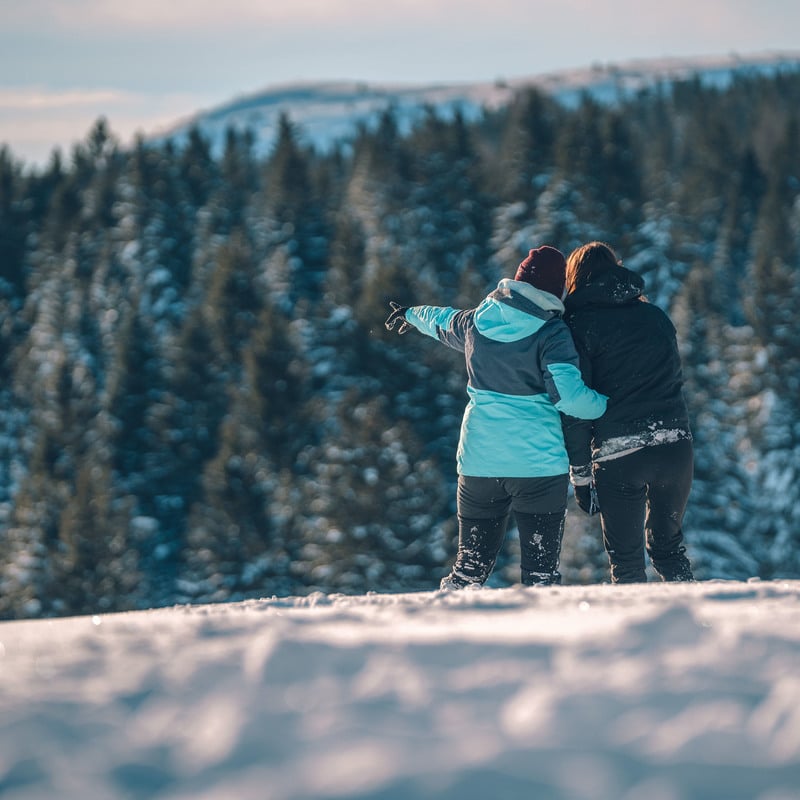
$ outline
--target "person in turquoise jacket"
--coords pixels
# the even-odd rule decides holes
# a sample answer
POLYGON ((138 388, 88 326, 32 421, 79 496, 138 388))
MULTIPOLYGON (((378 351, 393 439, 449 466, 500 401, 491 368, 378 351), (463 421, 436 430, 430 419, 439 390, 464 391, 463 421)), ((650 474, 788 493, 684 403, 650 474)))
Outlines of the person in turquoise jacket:
POLYGON ((569 461, 562 431, 561 413, 581 419, 597 419, 605 412, 607 397, 588 388, 582 380, 576 350, 569 330, 562 319, 566 263, 563 253, 547 245, 532 250, 518 266, 514 279, 504 279, 476 308, 467 310, 435 306, 404 307, 392 302, 386 328, 402 334, 413 328, 465 354, 468 381, 467 390, 469 400, 463 416, 457 453, 459 545, 452 571, 440 582, 443 589, 485 584, 492 571, 504 539, 509 513, 515 514, 521 549, 521 580, 524 585, 548 585, 560 583, 559 562, 569 482, 569 461))

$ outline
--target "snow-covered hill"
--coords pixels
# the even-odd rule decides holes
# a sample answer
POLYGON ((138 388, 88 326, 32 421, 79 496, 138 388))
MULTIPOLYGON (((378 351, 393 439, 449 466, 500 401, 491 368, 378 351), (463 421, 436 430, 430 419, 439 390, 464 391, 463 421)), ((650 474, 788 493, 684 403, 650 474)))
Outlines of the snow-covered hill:
POLYGON ((713 581, 689 585, 579 586, 355 596, 317 595, 78 618, 0 623, 0 796, 9 800, 153 798, 180 800, 294 800, 316 798, 392 798, 631 800, 788 800, 800 797, 800 581, 746 582, 713 581))
POLYGON ((250 130, 256 135, 256 149, 263 154, 272 146, 280 115, 285 112, 299 126, 309 142, 322 150, 352 135, 358 122, 370 125, 387 106, 395 109, 401 130, 406 131, 423 113, 425 106, 433 106, 445 117, 459 107, 468 120, 477 117, 486 109, 495 109, 509 102, 515 91, 528 86, 535 86, 567 105, 577 104, 584 91, 601 102, 612 102, 649 86, 697 76, 706 83, 725 87, 735 74, 750 73, 772 74, 779 70, 800 69, 800 52, 782 53, 772 52, 746 56, 642 60, 620 63, 597 64, 590 67, 486 83, 455 83, 428 85, 374 85, 352 81, 335 81, 274 86, 193 116, 154 136, 155 141, 170 138, 182 143, 191 128, 196 126, 210 139, 215 154, 222 152, 227 129, 250 130))

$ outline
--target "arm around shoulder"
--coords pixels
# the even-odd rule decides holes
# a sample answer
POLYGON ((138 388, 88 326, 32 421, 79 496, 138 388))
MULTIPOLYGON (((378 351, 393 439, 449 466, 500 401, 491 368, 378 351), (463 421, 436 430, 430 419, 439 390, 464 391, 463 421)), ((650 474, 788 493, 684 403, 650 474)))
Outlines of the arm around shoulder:
POLYGON ((574 364, 560 363, 550 364, 548 368, 553 380, 558 396, 554 403, 557 409, 564 414, 581 419, 590 420, 599 418, 604 414, 607 406, 608 397, 587 387, 583 380, 579 369, 574 364))
POLYGON ((579 364, 579 357, 570 330, 561 319, 553 324, 542 353, 542 367, 548 392, 553 403, 561 413, 584 420, 597 419, 605 413, 608 397, 588 387, 585 382, 579 364))

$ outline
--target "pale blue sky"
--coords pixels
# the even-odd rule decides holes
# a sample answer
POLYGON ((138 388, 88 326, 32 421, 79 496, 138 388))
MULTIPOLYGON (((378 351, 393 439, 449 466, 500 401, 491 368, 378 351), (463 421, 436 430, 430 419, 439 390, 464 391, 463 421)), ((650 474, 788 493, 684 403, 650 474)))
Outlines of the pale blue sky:
POLYGON ((108 117, 112 130, 125 142, 136 131, 151 132, 193 112, 269 86, 297 80, 353 79, 374 82, 488 81, 632 59, 757 53, 800 50, 800 2, 791 0, 485 0, 230 0, 0 0, 0 143, 10 144, 13 154, 30 162, 43 162, 56 145, 66 150, 85 134, 99 115, 108 117))

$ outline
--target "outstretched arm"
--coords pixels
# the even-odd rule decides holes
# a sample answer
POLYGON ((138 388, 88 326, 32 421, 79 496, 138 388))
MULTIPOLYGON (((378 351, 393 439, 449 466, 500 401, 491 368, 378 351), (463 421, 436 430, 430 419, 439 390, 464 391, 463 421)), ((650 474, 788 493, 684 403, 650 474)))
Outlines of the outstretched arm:
POLYGON ((407 321, 422 333, 436 339, 440 339, 440 333, 449 331, 454 318, 458 314, 458 310, 450 307, 428 306, 415 306, 408 309, 406 317, 407 321))
POLYGON ((403 307, 396 303, 391 302, 392 312, 385 323, 388 330, 393 330, 399 321, 398 333, 403 334, 412 327, 424 334, 438 340, 452 348, 463 351, 466 328, 466 315, 470 314, 450 307, 424 306, 403 307))

